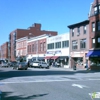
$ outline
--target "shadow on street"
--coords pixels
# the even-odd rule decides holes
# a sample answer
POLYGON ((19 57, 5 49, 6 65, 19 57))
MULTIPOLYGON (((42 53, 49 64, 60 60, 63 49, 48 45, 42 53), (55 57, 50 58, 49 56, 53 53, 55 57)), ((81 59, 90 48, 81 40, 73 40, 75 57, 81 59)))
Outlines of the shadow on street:
POLYGON ((40 97, 48 95, 48 93, 43 94, 39 94, 28 96, 27 97, 23 95, 13 96, 9 96, 13 93, 11 92, 3 92, 2 94, 2 98, 1 96, 2 100, 30 100, 31 99, 32 100, 37 98, 40 97))

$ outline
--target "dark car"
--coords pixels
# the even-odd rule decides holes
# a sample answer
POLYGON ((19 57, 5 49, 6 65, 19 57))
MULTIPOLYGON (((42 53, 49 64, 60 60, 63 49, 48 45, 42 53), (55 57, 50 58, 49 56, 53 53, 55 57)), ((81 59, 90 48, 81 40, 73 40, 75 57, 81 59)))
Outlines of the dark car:
POLYGON ((17 62, 15 61, 10 61, 12 62, 8 62, 8 67, 12 67, 16 66, 17 62))
POLYGON ((19 69, 27 70, 28 66, 26 62, 19 62, 12 68, 14 69, 16 69, 21 70, 19 69))

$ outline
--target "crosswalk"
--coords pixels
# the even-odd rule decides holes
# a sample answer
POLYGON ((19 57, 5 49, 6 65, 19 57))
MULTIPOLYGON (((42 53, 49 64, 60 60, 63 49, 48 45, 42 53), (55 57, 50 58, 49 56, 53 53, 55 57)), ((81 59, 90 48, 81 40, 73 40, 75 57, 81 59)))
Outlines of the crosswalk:
POLYGON ((13 83, 25 83, 38 82, 52 82, 59 81, 57 82, 62 81, 89 81, 96 80, 100 80, 100 77, 95 77, 97 78, 93 77, 74 77, 60 76, 29 76, 27 77, 16 77, 3 79, 2 77, 0 80, 0 84, 4 84, 2 83, 6 84, 13 83))

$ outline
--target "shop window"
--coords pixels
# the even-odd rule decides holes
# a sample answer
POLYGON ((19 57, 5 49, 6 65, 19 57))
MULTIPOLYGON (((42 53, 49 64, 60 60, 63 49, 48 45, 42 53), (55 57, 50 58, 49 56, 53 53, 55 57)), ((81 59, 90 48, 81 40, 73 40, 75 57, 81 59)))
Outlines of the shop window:
POLYGON ((86 47, 86 39, 82 39, 81 41, 80 39, 80 47, 81 49, 85 49, 86 47))
POLYGON ((75 39, 73 42, 72 40, 72 48, 73 50, 78 49, 78 43, 75 39))

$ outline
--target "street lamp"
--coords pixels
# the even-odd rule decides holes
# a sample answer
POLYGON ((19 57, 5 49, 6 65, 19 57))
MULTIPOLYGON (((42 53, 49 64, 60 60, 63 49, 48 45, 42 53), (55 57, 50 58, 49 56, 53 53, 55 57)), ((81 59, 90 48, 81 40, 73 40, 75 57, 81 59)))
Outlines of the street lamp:
POLYGON ((38 61, 38 39, 36 42, 36 61, 38 61))

